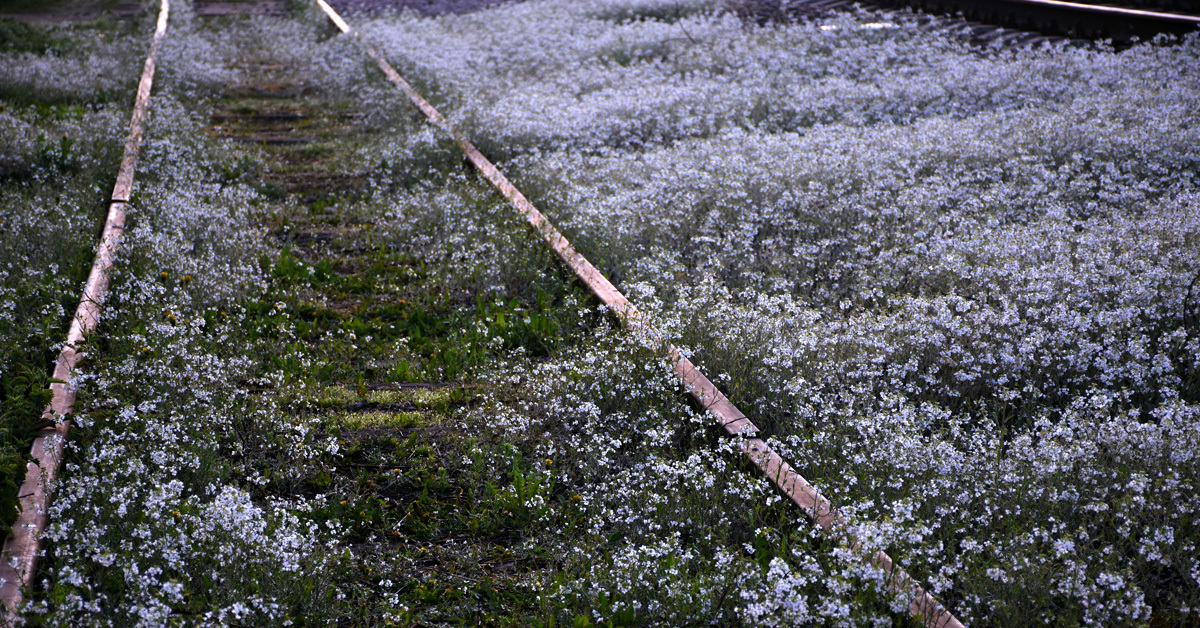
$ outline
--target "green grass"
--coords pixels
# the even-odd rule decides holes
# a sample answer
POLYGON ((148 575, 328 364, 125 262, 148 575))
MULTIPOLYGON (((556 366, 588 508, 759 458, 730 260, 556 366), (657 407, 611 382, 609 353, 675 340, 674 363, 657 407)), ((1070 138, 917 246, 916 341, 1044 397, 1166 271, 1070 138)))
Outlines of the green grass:
MULTIPOLYGON (((70 47, 70 40, 47 33, 44 28, 7 18, 0 18, 0 51, 23 52, 43 54, 49 51, 60 51, 70 47)), ((27 10, 44 8, 45 3, 35 2, 29 2, 28 7, 20 0, 14 3, 18 7, 27 10)), ((6 2, 3 10, 11 10, 6 2)))

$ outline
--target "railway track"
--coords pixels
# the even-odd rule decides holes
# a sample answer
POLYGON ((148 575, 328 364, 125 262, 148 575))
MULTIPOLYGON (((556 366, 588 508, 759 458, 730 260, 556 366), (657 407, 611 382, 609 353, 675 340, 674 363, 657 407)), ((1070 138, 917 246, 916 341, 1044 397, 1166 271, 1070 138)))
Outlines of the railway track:
MULTIPOLYGON (((752 463, 817 524, 827 531, 847 523, 824 497, 760 438, 758 428, 702 373, 672 345, 665 344, 660 333, 599 270, 573 248, 569 241, 460 133, 409 84, 368 42, 364 48, 391 82, 403 91, 430 121, 453 137, 477 170, 520 212, 560 259, 628 329, 653 345, 662 345, 693 400, 706 411, 752 463)), ((168 27, 170 0, 162 0, 157 25, 138 89, 131 129, 100 246, 72 328, 55 370, 55 378, 68 381, 84 356, 74 349, 96 328, 125 221, 124 210, 130 199, 138 155, 142 141, 158 52, 168 27)), ((36 440, 26 479, 21 488, 22 514, 5 545, 4 555, 12 558, 4 563, 0 599, 5 604, 7 624, 17 623, 25 584, 33 581, 53 488, 62 463, 62 444, 69 435, 70 419, 60 419, 55 427, 36 440)), ((251 113, 217 110, 209 117, 217 133, 239 142, 284 148, 309 146, 315 139, 297 133, 298 128, 327 112, 306 111, 293 104, 284 109, 274 103, 251 113)), ((882 551, 863 558, 889 575, 891 592, 908 601, 911 612, 926 624, 941 627, 962 626, 882 551)), ((330 179, 321 180, 320 161, 294 160, 308 163, 308 168, 290 169, 284 185, 296 191, 295 181, 314 183, 328 195, 330 179)), ((208 4, 197 13, 206 17, 276 13, 274 6, 208 4)), ((55 398, 45 418, 68 417, 73 413, 74 393, 65 384, 54 384, 55 398)), ((349 25, 323 0, 317 2, 342 33, 351 33, 349 25)), ((861 543, 854 540, 850 551, 861 552, 861 543)), ((331 233, 317 243, 332 241, 337 235, 331 233)))
MULTIPOLYGON (((305 136, 303 128, 329 129, 330 111, 306 110, 301 102, 290 100, 286 89, 281 97, 264 98, 260 109, 248 112, 242 96, 237 109, 218 107, 209 117, 216 135, 269 149, 279 162, 273 170, 282 171, 275 179, 289 194, 298 194, 308 202, 318 201, 352 182, 322 172, 321 161, 296 157, 317 139, 305 136)), ((35 442, 25 483, 21 486, 22 514, 5 545, 0 594, 6 610, 6 625, 18 623, 26 583, 33 582, 52 493, 62 462, 62 443, 68 437, 75 393, 64 384, 54 384, 55 398, 45 418, 64 417, 35 442)), ((74 349, 96 328, 125 222, 124 209, 129 202, 149 104, 158 52, 168 27, 170 0, 162 0, 157 25, 138 89, 129 138, 95 262, 65 347, 55 368, 55 378, 68 381, 84 356, 74 349)), ((651 344, 663 345, 661 334, 514 186, 368 43, 363 46, 389 80, 402 90, 431 122, 454 137, 472 164, 527 220, 560 259, 625 326, 651 344)), ((843 516, 760 437, 758 428, 719 389, 672 345, 665 350, 690 395, 736 443, 741 452, 812 520, 827 530, 846 524, 843 516)), ((911 612, 926 624, 941 627, 962 626, 882 551, 863 558, 889 575, 891 592, 908 601, 911 612)), ((197 12, 204 17, 277 13, 275 4, 251 5, 209 3, 197 12)), ((307 231, 302 242, 287 233, 280 237, 306 248, 324 247, 340 236, 335 232, 317 233, 307 231)), ((327 3, 317 2, 343 34, 352 32, 349 26, 327 3)), ((359 113, 339 112, 332 114, 338 128, 350 130, 359 113)), ((391 464, 347 464, 351 468, 383 468, 391 464)), ((861 551, 859 541, 852 541, 851 551, 861 551)), ((266 74, 279 66, 266 66, 266 74)))
POLYGON ((990 0, 986 2, 975 2, 968 0, 919 0, 915 2, 890 4, 885 0, 884 7, 914 7, 933 13, 963 14, 969 20, 1003 27, 1080 39, 1109 39, 1118 44, 1126 44, 1135 40, 1148 40, 1160 34, 1182 35, 1196 32, 1200 24, 1200 15, 1193 13, 1170 12, 1157 7, 1147 8, 1052 0, 990 0))
MULTIPOLYGON (((339 197, 351 197, 366 179, 362 175, 330 173, 321 158, 323 141, 351 142, 368 132, 360 121, 367 115, 351 104, 335 111, 305 99, 302 89, 268 96, 259 91, 217 102, 208 118, 212 135, 261 150, 267 162, 266 183, 306 205, 306 215, 292 213, 274 226, 277 239, 297 249, 296 256, 313 268, 334 249, 340 257, 332 272, 367 281, 369 273, 363 269, 382 253, 366 243, 376 238, 369 224, 344 221, 325 209, 339 197)), ((598 269, 574 249, 568 240, 477 148, 405 80, 369 41, 360 41, 366 53, 430 122, 454 139, 474 168, 506 199, 565 266, 626 328, 649 344, 661 347, 695 404, 704 410, 750 462, 809 518, 826 531, 841 528, 847 519, 763 440, 755 423, 725 397, 718 387, 667 341, 652 323, 598 269)), ((72 347, 95 328, 123 219, 122 210, 129 198, 158 47, 167 28, 168 0, 163 1, 150 55, 146 60, 126 152, 97 259, 68 340, 54 374, 65 381, 80 359, 72 347)), ((63 420, 53 432, 39 438, 24 487, 22 519, 4 550, 17 561, 2 574, 6 581, 0 593, 13 622, 21 601, 20 583, 31 582, 38 553, 38 536, 46 526, 47 485, 54 482, 62 453, 54 445, 66 437, 70 423, 63 420)), ((912 614, 927 625, 958 626, 963 625, 881 551, 863 556, 864 560, 889 574, 891 591, 906 601, 912 614)), ((425 408, 403 389, 374 390, 359 382, 359 400, 347 406, 351 412, 425 408)), ((456 430, 453 425, 370 426, 356 435, 366 441, 382 432, 433 438, 456 430)), ((372 302, 373 294, 328 294, 321 299, 338 300, 329 309, 367 316, 390 303, 372 302)), ((46 411, 49 418, 71 414, 71 391, 57 384, 54 406, 46 411)), ((422 391, 455 390, 459 403, 472 394, 440 381, 410 387, 422 391)), ((323 0, 316 2, 342 33, 354 34, 352 27, 323 0)), ((348 469, 387 469, 388 460, 363 459, 347 463, 348 469)), ((238 7, 221 5, 208 16, 236 15, 238 7)), ((1005 32, 1001 37, 1014 42, 1035 43, 1030 37, 1010 37, 1005 32)), ((826 10, 837 5, 810 3, 806 10, 826 10)), ((264 65, 258 74, 270 76, 277 66, 264 65)), ((396 259, 392 265, 403 266, 416 266, 409 259, 396 259)), ((851 541, 852 551, 861 552, 861 542, 851 541)), ((996 31, 981 31, 977 36, 984 40, 996 31)))
POLYGON ((1117 5, 1098 2, 1071 2, 1059 0, 884 0, 861 2, 850 0, 789 0, 781 3, 762 2, 749 4, 746 10, 761 22, 773 19, 797 19, 860 7, 869 10, 917 10, 924 13, 916 19, 921 28, 957 32, 976 45, 996 44, 1029 46, 1071 40, 1110 40, 1119 47, 1140 40, 1149 40, 1160 34, 1183 35, 1196 32, 1200 26, 1200 8, 1193 3, 1147 2, 1117 5))

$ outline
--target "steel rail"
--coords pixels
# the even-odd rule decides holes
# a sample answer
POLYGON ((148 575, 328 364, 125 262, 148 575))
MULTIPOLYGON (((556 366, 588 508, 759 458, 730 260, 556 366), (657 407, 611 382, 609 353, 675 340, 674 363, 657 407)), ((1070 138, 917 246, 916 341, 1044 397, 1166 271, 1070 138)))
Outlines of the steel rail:
MULTIPOLYGON (((1196 31, 1200 24, 1200 15, 1117 6, 1094 4, 1085 0, 871 0, 865 7, 893 9, 919 9, 934 14, 962 14, 967 19, 982 22, 978 25, 990 34, 998 30, 1013 29, 1050 37, 1063 37, 1082 40, 1109 39, 1115 44, 1126 45, 1164 33, 1182 35, 1196 31)), ((992 43, 990 37, 972 33, 971 38, 981 43, 992 43)), ((798 6, 819 5, 821 0, 802 0, 798 6)), ((950 23, 961 22, 951 17, 950 23)), ((1038 35, 1029 38, 1037 41, 1038 35)))
POLYGON ((109 286, 111 269, 124 232, 125 209, 131 197, 137 160, 145 133, 145 123, 159 49, 168 27, 170 0, 162 0, 149 52, 143 66, 123 155, 94 260, 65 343, 59 353, 52 377, 60 382, 51 385, 52 399, 42 416, 55 424, 42 430, 33 442, 26 475, 19 489, 20 514, 4 544, 0 561, 0 601, 4 605, 4 625, 15 625, 19 618, 25 586, 32 583, 41 549, 41 536, 49 522, 48 512, 54 483, 59 476, 64 444, 70 429, 69 415, 73 412, 76 393, 67 382, 85 355, 82 344, 88 334, 96 329, 109 286))
MULTIPOLYGON (((357 34, 325 0, 315 0, 340 32, 357 37, 365 51, 392 83, 402 90, 430 121, 453 136, 476 169, 523 215, 561 259, 627 328, 661 347, 663 354, 673 361, 676 375, 682 380, 689 395, 711 414, 728 435, 737 439, 741 451, 785 494, 825 531, 848 522, 815 487, 799 474, 761 438, 757 437, 758 429, 710 380, 673 346, 621 292, 565 238, 549 220, 461 133, 452 125, 407 81, 391 66, 377 49, 357 34)), ((908 597, 910 611, 927 625, 939 628, 960 628, 964 625, 942 606, 883 551, 878 551, 868 560, 889 575, 889 589, 896 595, 908 597)), ((851 536, 852 551, 859 552, 863 549, 861 541, 851 536)))
POLYGON ((1121 7, 1072 2, 1064 0, 1006 0, 1011 3, 1073 10, 1090 13, 1124 17, 1143 18, 1194 25, 1200 25, 1200 16, 1174 13, 1143 10, 1121 7))

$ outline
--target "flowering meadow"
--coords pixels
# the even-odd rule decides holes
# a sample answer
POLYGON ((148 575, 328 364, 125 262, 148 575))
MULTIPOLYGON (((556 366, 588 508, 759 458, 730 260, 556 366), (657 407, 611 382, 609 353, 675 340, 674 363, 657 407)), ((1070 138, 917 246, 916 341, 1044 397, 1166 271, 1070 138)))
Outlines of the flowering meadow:
POLYGON ((133 41, 123 32, 101 25, 83 30, 80 42, 64 33, 45 33, 17 22, 0 22, 0 132, 0 348, 0 520, 8 527, 17 517, 16 489, 25 476, 25 458, 49 398, 49 377, 79 295, 91 263, 95 241, 101 227, 123 143, 126 107, 113 97, 136 86, 137 70, 120 68, 111 60, 131 49, 133 41))
MULTIPOLYGON (((844 527, 823 533, 765 480, 687 397, 657 347, 621 330, 460 155, 313 6, 295 2, 286 16, 196 18, 190 3, 176 0, 162 53, 130 220, 101 324, 72 383, 81 395, 37 581, 28 584, 24 622, 52 626, 317 625, 921 625, 861 553, 882 548, 967 625, 1189 626, 1200 622, 1200 37, 1149 42, 1116 53, 1102 44, 978 49, 948 35, 917 32, 903 16, 864 13, 760 26, 722 2, 693 0, 537 0, 442 16, 365 9, 345 16, 462 131, 760 427, 773 446, 848 517, 844 527)), ((89 262, 155 15, 148 9, 131 22, 33 27, 0 51, 0 265, 4 472, 13 477, 41 409, 40 391, 89 262)))

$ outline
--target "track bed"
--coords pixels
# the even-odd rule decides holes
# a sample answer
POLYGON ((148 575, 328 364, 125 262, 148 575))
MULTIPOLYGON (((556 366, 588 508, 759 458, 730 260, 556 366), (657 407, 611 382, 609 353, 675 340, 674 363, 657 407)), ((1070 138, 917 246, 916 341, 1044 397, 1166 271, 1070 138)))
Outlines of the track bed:
MULTIPOLYGON (((627 331, 466 161, 452 137, 424 120, 377 70, 354 37, 340 35, 312 6, 228 2, 176 6, 164 49, 126 234, 103 315, 72 382, 80 397, 25 618, 41 625, 797 625, 921 623, 872 557, 881 550, 971 625, 1195 623, 1197 600, 1199 356, 1197 40, 1112 51, 1052 45, 986 51, 912 23, 863 14, 759 27, 713 4, 633 2, 513 3, 461 15, 351 14, 362 35, 485 152, 656 326, 627 331), (809 520, 740 451, 749 440, 724 436, 705 403, 690 400, 665 346, 679 346, 762 431, 761 436, 841 510, 809 520)), ((46 304, 69 298, 97 224, 85 208, 116 160, 130 79, 116 69, 140 64, 151 12, 55 35, 94 39, 18 58, 53 69, 31 90, 28 75, 6 70, 3 115, 14 133, 0 194, 41 207, 34 220, 5 215, 24 234, 42 222, 71 244, 70 255, 10 260, 10 277, 26 263, 66 269, 3 285, 15 307, 44 312, 45 336, 70 320, 46 304)), ((12 342, 14 361, 37 366, 38 349, 12 342)), ((6 400, 41 383, 7 379, 6 400)))

